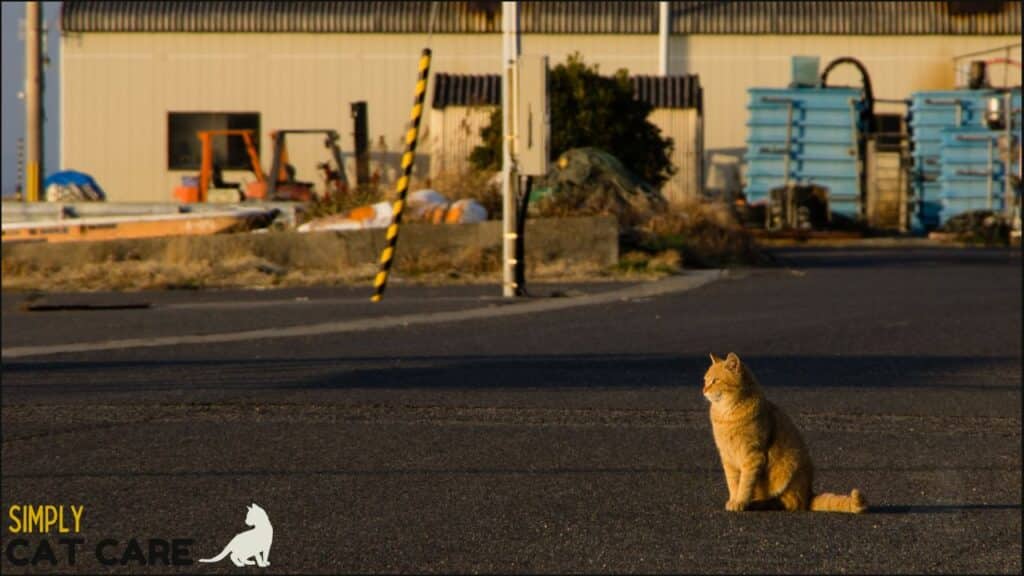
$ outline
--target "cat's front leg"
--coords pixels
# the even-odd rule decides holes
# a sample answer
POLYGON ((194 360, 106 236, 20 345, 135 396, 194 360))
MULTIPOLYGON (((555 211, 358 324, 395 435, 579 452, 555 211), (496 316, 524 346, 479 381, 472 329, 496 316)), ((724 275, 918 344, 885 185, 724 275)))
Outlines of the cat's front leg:
POLYGON ((258 551, 254 557, 256 564, 260 567, 265 567, 269 566, 269 562, 266 558, 266 554, 265 551, 258 551))
POLYGON ((766 459, 763 454, 756 454, 749 457, 741 469, 736 493, 731 495, 729 500, 726 504, 726 510, 731 511, 742 511, 746 509, 751 500, 754 487, 762 472, 766 459))
POLYGON ((738 488, 740 473, 739 468, 723 463, 724 472, 726 480, 729 498, 731 502, 736 496, 738 488))

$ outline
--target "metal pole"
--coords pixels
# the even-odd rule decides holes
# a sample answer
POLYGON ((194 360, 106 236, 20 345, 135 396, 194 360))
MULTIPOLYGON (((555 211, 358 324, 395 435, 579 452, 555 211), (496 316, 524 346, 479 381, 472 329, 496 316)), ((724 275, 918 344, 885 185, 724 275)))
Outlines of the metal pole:
POLYGON ((41 28, 40 2, 30 0, 26 5, 26 90, 26 199, 31 202, 40 201, 40 176, 43 172, 42 111, 41 28))
POLYGON ((515 250, 517 234, 516 196, 518 175, 514 163, 514 141, 515 75, 516 63, 519 53, 518 28, 518 2, 502 2, 503 56, 502 106, 503 132, 502 148, 503 240, 503 297, 511 298, 516 296, 515 270, 515 250))
POLYGON ((670 24, 669 20, 670 12, 670 2, 664 1, 659 1, 659 69, 658 74, 661 76, 668 76, 669 44, 669 40, 670 24))
POLYGON ((350 103, 353 124, 354 154, 356 162, 356 183, 358 187, 370 182, 369 169, 369 152, 368 137, 367 104, 364 100, 350 103))
POLYGON ((1012 126, 1013 126, 1014 115, 1012 104, 1011 92, 1007 91, 1004 95, 1004 103, 1006 150, 1006 154, 1004 162, 1004 203, 1003 212, 1008 216, 1012 215, 1013 203, 1013 190, 1011 182, 1012 168, 1012 156, 1014 151, 1012 126))
POLYGON ((993 151, 993 141, 990 137, 987 142, 987 151, 988 155, 987 166, 987 209, 991 211, 993 206, 993 186, 994 174, 993 151))

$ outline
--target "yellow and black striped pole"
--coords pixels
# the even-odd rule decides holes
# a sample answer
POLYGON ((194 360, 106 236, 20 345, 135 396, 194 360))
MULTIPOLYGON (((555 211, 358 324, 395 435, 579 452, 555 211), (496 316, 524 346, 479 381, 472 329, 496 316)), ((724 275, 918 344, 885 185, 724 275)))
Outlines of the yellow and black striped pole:
POLYGON ((370 301, 379 302, 386 287, 389 272, 394 258, 399 226, 404 208, 414 161, 420 121, 422 116, 431 56, 431 50, 425 47, 419 61, 418 80, 416 84, 414 102, 410 118, 411 122, 406 135, 406 148, 401 160, 402 174, 396 184, 397 197, 392 207, 392 221, 387 229, 386 236, 387 245, 381 254, 379 262, 379 269, 374 282, 375 292, 370 301))

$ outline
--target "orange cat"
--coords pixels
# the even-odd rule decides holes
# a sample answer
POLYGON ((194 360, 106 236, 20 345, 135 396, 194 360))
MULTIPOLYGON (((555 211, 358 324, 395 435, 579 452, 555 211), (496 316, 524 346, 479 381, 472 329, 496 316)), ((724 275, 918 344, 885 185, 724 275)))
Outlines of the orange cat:
POLYGON ((868 506, 856 488, 848 496, 826 493, 814 495, 812 491, 813 468, 808 451, 795 425, 781 410, 765 398, 758 382, 736 354, 730 352, 725 361, 711 354, 712 363, 704 378, 703 394, 711 404, 710 415, 715 440, 725 473, 729 494, 726 510, 735 511, 761 509, 807 510, 858 513, 864 512, 868 506))

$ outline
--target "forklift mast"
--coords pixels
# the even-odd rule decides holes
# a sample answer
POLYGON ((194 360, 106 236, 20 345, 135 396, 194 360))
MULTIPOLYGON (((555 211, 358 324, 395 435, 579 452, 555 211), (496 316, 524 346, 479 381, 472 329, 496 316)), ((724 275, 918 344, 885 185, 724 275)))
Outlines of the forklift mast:
POLYGON ((320 134, 325 136, 324 146, 330 150, 331 157, 337 168, 339 192, 348 188, 348 183, 338 142, 340 138, 336 130, 329 129, 294 129, 290 130, 280 130, 271 132, 271 137, 273 144, 273 151, 272 162, 269 173, 272 177, 267 182, 268 191, 267 198, 274 198, 279 185, 289 181, 290 177, 287 173, 286 166, 288 162, 288 157, 286 145, 286 136, 301 134, 320 134))

